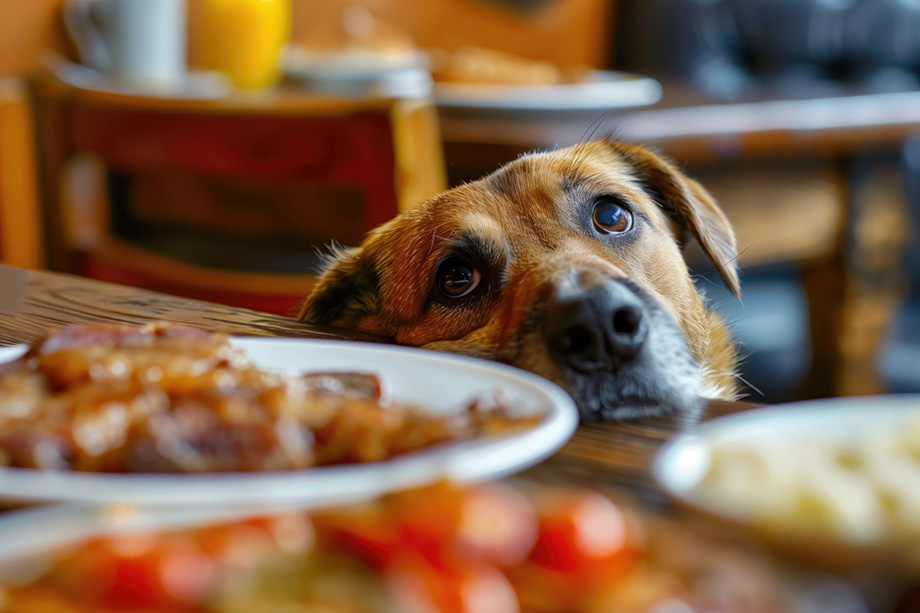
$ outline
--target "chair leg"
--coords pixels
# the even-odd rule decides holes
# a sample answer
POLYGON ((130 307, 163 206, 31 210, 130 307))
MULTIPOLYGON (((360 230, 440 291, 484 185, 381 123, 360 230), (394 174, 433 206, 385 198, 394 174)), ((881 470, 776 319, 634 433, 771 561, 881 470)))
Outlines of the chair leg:
POLYGON ((876 366, 878 351, 886 341, 893 318, 906 292, 906 279, 901 266, 901 258, 909 238, 909 220, 904 189, 896 160, 885 157, 855 159, 841 165, 841 179, 846 188, 844 196, 847 206, 845 226, 838 248, 829 259, 806 266, 803 284, 809 300, 811 333, 814 353, 811 369, 803 395, 813 397, 875 394, 884 391, 876 366))
POLYGON ((43 244, 41 232, 35 141, 32 112, 26 85, 22 78, 0 78, 0 260, 13 265, 26 268, 40 268, 43 264, 43 244))

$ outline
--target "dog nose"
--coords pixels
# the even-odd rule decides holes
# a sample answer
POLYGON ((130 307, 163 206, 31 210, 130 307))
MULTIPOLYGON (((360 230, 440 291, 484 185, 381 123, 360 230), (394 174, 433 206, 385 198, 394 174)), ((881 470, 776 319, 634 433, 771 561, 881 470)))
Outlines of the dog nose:
POLYGON ((648 326, 642 301, 638 295, 623 283, 609 283, 602 286, 554 301, 548 305, 544 322, 544 337, 550 352, 556 361, 578 371, 587 372, 616 367, 633 359, 640 351, 648 335, 648 326))

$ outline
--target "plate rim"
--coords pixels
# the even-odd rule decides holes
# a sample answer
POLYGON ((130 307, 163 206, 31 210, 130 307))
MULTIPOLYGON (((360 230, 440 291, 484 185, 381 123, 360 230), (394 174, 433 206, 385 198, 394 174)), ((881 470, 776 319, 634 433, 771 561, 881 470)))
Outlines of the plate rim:
MULTIPOLYGON (((40 471, 26 468, 0 468, 0 504, 69 503, 128 503, 198 505, 216 504, 247 505, 255 498, 266 504, 293 502, 313 507, 371 498, 399 489, 421 486, 442 479, 471 482, 503 478, 539 463, 557 451, 570 439, 578 424, 578 413, 573 400, 561 387, 539 376, 512 366, 472 357, 403 346, 340 340, 281 337, 231 336, 234 345, 283 343, 307 347, 324 346, 365 355, 369 352, 383 356, 404 355, 445 366, 460 366, 474 378, 487 370, 537 394, 548 412, 546 418, 531 428, 494 439, 483 438, 445 443, 376 463, 323 466, 289 471, 185 474, 181 473, 141 473, 119 474, 40 471), (63 485, 70 487, 118 488, 122 496, 102 495, 94 491, 64 496, 52 494, 63 485), (358 492, 342 486, 343 478, 356 474, 361 478, 377 483, 378 487, 358 492), (304 491, 302 482, 325 482, 329 489, 322 495, 292 493, 284 490, 304 491), (148 488, 160 488, 179 478, 183 484, 169 495, 149 495, 148 488), (199 488, 202 481, 221 482, 216 498, 199 488), (502 458, 511 447, 528 450, 523 460, 502 458), (226 493, 229 489, 243 488, 249 501, 226 493), (422 477, 416 466, 421 463, 431 466, 422 477), (17 492, 18 486, 25 486, 25 492, 17 492), (43 495, 38 494, 40 488, 48 491, 43 495), (473 464, 464 470, 463 462, 473 464)), ((26 344, 0 348, 0 362, 4 361, 3 353, 26 350, 26 344)), ((470 400, 483 391, 471 390, 470 400)), ((385 371, 387 364, 381 363, 381 371, 385 371)))
POLYGON ((590 79, 582 82, 539 85, 434 82, 432 92, 437 107, 487 110, 570 111, 586 111, 604 109, 632 108, 654 104, 660 100, 663 92, 661 83, 653 77, 629 72, 605 70, 592 70, 590 79), (595 94, 585 97, 576 96, 605 88, 615 88, 622 90, 618 98, 601 99, 595 94), (546 103, 548 97, 553 103, 546 103))

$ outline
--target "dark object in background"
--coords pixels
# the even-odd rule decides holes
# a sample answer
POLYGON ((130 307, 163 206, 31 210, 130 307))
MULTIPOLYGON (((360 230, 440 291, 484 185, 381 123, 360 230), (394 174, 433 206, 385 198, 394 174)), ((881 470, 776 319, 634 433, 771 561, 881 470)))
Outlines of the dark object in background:
POLYGON ((616 56, 618 68, 642 72, 665 78, 689 80, 714 97, 729 99, 756 94, 764 89, 787 96, 843 93, 850 86, 877 91, 902 91, 920 87, 920 4, 914 0, 626 0, 623 4, 616 56), (649 45, 651 40, 669 40, 669 45, 649 45))
POLYGON ((848 43, 846 51, 848 60, 858 75, 868 80, 867 84, 877 89, 892 88, 902 81, 905 89, 914 89, 920 86, 920 4, 914 0, 860 0, 848 13, 846 36, 848 43))
POLYGON ((614 60, 617 68, 647 74, 664 79, 677 79, 691 81, 712 95, 722 98, 734 98, 756 86, 744 53, 736 21, 726 0, 624 0, 619 7, 620 15, 615 42, 614 60))
POLYGON ((750 402, 772 404, 796 399, 812 359, 811 342, 808 329, 807 298, 798 281, 795 267, 787 264, 760 268, 754 277, 744 279, 742 300, 737 300, 713 274, 697 275, 695 279, 699 290, 727 322, 738 345, 740 360, 737 372, 741 378, 743 399, 750 402))

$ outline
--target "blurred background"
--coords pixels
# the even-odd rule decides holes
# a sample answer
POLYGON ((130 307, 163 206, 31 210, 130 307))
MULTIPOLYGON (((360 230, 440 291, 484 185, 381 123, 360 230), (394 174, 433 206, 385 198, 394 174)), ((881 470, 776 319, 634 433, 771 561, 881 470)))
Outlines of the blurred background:
POLYGON ((744 296, 740 302, 722 287, 711 266, 690 251, 698 286, 729 320, 746 356, 742 369, 753 401, 920 390, 920 253, 914 240, 920 207, 920 5, 916 0, 431 0, 424 2, 317 0, 32 0, 0 2, 0 256, 7 264, 56 270, 261 310, 286 314, 309 289, 322 252, 330 243, 357 244, 369 229, 444 188, 477 178, 526 151, 564 146, 607 132, 653 145, 706 185, 725 207, 739 234, 744 296))

